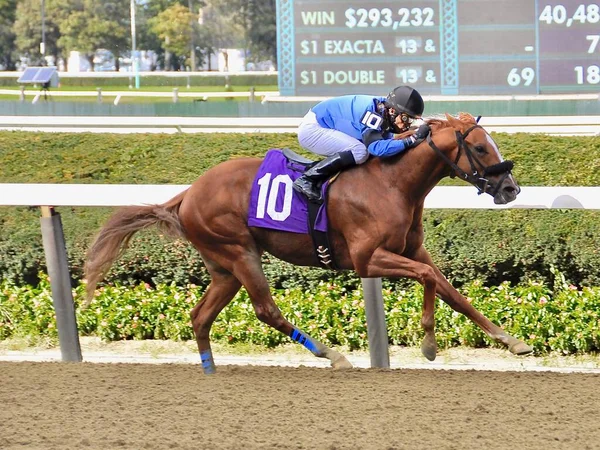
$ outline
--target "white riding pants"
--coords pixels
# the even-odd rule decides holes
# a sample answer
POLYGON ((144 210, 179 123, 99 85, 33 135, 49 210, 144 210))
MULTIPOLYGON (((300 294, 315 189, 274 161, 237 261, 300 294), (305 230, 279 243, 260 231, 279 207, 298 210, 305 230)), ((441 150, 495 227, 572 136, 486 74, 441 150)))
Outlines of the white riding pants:
POLYGON ((368 158, 369 154, 365 145, 360 141, 338 130, 325 128, 318 123, 314 112, 310 111, 303 117, 298 129, 298 139, 301 146, 306 149, 314 153, 325 156, 330 156, 343 151, 351 151, 357 164, 363 164, 368 158))

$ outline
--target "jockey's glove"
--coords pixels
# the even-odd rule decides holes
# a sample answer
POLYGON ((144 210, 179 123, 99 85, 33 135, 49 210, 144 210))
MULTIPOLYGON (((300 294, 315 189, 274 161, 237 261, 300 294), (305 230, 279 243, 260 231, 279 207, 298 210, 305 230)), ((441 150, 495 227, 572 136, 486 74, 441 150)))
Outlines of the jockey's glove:
POLYGON ((420 144, 428 135, 431 131, 429 125, 423 124, 410 136, 402 139, 401 141, 403 142, 405 148, 409 148, 414 147, 420 144))
POLYGON ((430 134, 431 130, 428 124, 422 124, 416 131, 413 135, 414 138, 418 141, 420 141, 424 139, 430 134))

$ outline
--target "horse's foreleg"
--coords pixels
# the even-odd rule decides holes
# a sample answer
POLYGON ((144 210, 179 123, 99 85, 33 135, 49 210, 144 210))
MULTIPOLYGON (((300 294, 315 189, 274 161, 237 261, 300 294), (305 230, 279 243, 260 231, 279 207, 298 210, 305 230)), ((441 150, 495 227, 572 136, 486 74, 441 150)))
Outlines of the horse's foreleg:
POLYGON ((237 259, 234 265, 234 274, 242 283, 248 292, 258 319, 286 335, 312 352, 315 356, 329 359, 332 367, 340 369, 353 367, 348 360, 341 354, 309 336, 286 320, 272 298, 267 280, 263 272, 259 256, 251 254, 237 259))
POLYGON ((532 347, 520 340, 510 335, 504 330, 492 322, 471 305, 447 280, 435 264, 429 254, 422 245, 419 250, 414 254, 414 259, 423 262, 434 269, 437 279, 437 292, 443 300, 453 309, 458 312, 463 314, 481 328, 488 336, 496 341, 506 345, 511 353, 519 355, 527 354, 533 351, 532 347))
POLYGON ((421 323, 424 330, 424 337, 421 348, 423 355, 432 362, 436 358, 437 348, 435 333, 435 298, 437 279, 434 271, 430 266, 393 253, 381 248, 377 248, 367 261, 362 261, 359 255, 355 255, 355 267, 359 275, 364 278, 387 277, 405 277, 413 279, 419 282, 424 286, 423 309, 421 323))
POLYGON ((216 371, 209 338, 210 329, 214 321, 220 312, 233 298, 241 287, 241 283, 230 273, 221 268, 217 269, 215 265, 206 261, 206 265, 211 275, 211 282, 202 298, 191 311, 191 320, 197 343, 204 373, 211 374, 216 371))

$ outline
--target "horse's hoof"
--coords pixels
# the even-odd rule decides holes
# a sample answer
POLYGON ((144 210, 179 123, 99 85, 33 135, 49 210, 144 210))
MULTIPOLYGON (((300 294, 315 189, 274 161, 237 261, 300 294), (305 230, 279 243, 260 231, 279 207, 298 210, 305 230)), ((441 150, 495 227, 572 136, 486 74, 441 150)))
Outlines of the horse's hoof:
POLYGON ((509 347, 509 351, 513 354, 518 355, 525 355, 530 353, 533 352, 533 348, 524 342, 519 341, 509 347))
POLYGON ((207 366, 203 366, 203 371, 205 375, 212 375, 216 373, 216 366, 214 365, 205 365, 207 366))
POLYGON ((431 337, 425 334, 421 347, 422 354, 430 361, 434 361, 436 359, 437 349, 437 345, 435 339, 435 337, 431 337))
POLYGON ((352 364, 344 357, 342 355, 342 357, 331 362, 331 366, 335 369, 349 369, 353 368, 352 364))

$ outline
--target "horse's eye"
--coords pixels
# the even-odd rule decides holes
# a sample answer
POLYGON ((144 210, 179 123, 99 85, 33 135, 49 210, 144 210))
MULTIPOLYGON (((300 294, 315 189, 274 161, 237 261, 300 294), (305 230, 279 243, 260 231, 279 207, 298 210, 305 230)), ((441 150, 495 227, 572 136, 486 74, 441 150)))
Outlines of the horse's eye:
POLYGON ((477 153, 482 154, 486 153, 485 147, 481 145, 476 145, 474 148, 477 153))

